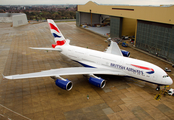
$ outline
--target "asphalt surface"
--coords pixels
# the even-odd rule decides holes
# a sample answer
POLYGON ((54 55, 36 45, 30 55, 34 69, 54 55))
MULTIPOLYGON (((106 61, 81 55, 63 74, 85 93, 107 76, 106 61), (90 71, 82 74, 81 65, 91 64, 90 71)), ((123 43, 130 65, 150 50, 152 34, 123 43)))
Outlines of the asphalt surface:
MULTIPOLYGON (((72 91, 65 91, 55 85, 54 81, 50 77, 14 80, 4 80, 1 74, 0 81, 0 119, 5 120, 9 118, 15 120, 25 120, 29 119, 38 120, 68 120, 83 119, 114 120, 130 119, 139 120, 152 120, 150 119, 167 120, 174 119, 174 97, 166 95, 161 97, 161 101, 154 100, 154 98, 159 92, 155 90, 156 85, 130 78, 124 77, 105 75, 101 75, 99 76, 107 80, 106 88, 101 89, 89 84, 87 78, 82 75, 66 76, 61 76, 72 81, 74 85, 72 91), (86 99, 88 95, 90 99, 86 99)), ((55 51, 42 51, 29 49, 29 47, 50 47, 54 42, 53 38, 50 32, 48 24, 46 22, 42 23, 34 23, 19 27, 13 28, 10 23, 0 23, 0 73, 6 75, 21 74, 65 67, 78 67, 79 65, 59 53, 55 51)), ((62 22, 57 24, 59 28, 65 37, 66 38, 71 40, 70 44, 97 50, 104 51, 107 47, 106 38, 80 28, 76 27, 75 22, 62 22)), ((174 81, 174 69, 171 65, 141 52, 135 50, 130 47, 125 48, 119 47, 131 52, 131 57, 134 58, 144 60, 155 64, 163 68, 167 67, 173 71, 168 74, 170 75, 174 81)), ((174 89, 174 84, 169 87, 174 89)))

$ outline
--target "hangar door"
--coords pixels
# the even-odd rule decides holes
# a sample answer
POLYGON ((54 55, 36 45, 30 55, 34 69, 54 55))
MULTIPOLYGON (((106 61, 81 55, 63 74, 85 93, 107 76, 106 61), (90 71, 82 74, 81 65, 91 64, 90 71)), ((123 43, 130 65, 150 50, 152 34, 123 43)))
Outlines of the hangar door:
POLYGON ((166 59, 172 62, 174 62, 174 24, 173 26, 168 24, 155 23, 151 22, 143 21, 138 20, 137 26, 136 43, 136 47, 137 47, 148 52, 166 59))
POLYGON ((111 38, 116 37, 121 37, 121 33, 122 29, 121 30, 122 26, 122 18, 116 17, 110 17, 110 34, 111 38))

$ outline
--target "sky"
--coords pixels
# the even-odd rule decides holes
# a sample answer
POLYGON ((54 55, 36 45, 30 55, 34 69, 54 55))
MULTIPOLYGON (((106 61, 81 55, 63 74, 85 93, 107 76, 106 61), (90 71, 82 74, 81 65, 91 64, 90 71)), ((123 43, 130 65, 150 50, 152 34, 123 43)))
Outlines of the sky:
MULTIPOLYGON (((48 4, 52 5, 57 4, 85 4, 90 0, 0 0, 0 5, 27 5, 44 4, 48 4)), ((165 5, 174 4, 174 0, 92 0, 92 1, 97 3, 100 4, 117 4, 134 5, 165 5)))

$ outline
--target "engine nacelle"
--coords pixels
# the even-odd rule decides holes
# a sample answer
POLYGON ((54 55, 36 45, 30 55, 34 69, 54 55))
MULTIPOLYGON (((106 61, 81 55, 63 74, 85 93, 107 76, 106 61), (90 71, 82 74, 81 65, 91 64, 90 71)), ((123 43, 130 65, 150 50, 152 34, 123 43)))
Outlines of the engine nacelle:
POLYGON ((63 89, 68 91, 72 89, 73 85, 72 82, 67 79, 62 79, 64 80, 60 79, 56 79, 58 80, 55 80, 55 84, 59 87, 63 89))
POLYGON ((104 79, 91 77, 89 79, 89 83, 90 83, 95 86, 102 88, 104 88, 104 87, 106 83, 106 81, 104 79))
POLYGON ((121 50, 121 51, 123 55, 123 56, 128 57, 130 56, 130 52, 129 51, 121 50))

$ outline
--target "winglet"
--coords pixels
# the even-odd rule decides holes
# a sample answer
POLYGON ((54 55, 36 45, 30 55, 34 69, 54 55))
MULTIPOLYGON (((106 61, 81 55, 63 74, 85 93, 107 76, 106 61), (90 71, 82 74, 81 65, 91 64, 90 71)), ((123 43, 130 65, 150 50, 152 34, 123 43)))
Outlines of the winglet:
POLYGON ((4 76, 2 73, 3 79, 3 80, 6 79, 13 79, 13 77, 11 76, 4 76))
POLYGON ((5 76, 1 73, 3 77, 3 81, 5 77, 5 76))

